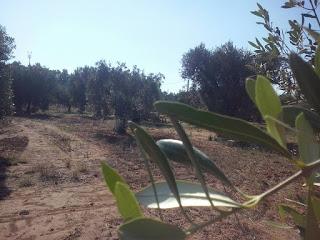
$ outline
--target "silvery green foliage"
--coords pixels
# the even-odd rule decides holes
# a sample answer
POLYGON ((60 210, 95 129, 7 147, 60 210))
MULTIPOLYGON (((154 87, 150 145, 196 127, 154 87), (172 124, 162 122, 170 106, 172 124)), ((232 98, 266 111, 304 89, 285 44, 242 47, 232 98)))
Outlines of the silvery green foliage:
MULTIPOLYGON (((279 98, 270 81, 262 76, 257 76, 256 80, 248 79, 246 89, 251 99, 257 106, 265 122, 265 130, 243 120, 205 111, 199 110, 184 104, 174 102, 160 101, 155 103, 155 107, 159 113, 168 115, 181 140, 161 140, 156 143, 150 135, 141 127, 133 123, 129 123, 133 135, 136 139, 146 163, 147 170, 151 178, 152 184, 134 195, 122 177, 107 165, 103 164, 103 174, 110 190, 116 198, 119 211, 123 217, 125 222, 119 229, 119 235, 121 239, 184 239, 203 228, 239 211, 254 207, 270 195, 280 190, 287 185, 301 177, 305 178, 305 186, 308 190, 304 214, 286 205, 279 206, 280 217, 290 216, 300 230, 302 238, 306 240, 316 240, 320 235, 320 199, 314 195, 314 191, 317 185, 318 174, 316 170, 320 165, 320 146, 317 137, 319 133, 320 115, 320 62, 315 63, 315 67, 308 64, 297 55, 293 53, 290 57, 290 64, 295 77, 311 109, 307 109, 300 106, 281 106, 279 98), (296 173, 263 193, 256 195, 249 195, 236 188, 232 183, 207 155, 192 146, 190 141, 181 124, 183 122, 243 141, 260 144, 273 150, 284 156, 299 169, 296 173), (190 229, 184 229, 152 219, 144 217, 138 203, 146 207, 162 209, 178 207, 191 224, 190 229), (242 195, 245 200, 244 202, 238 202, 234 200, 226 193, 221 193, 207 186, 203 174, 204 170, 221 181, 226 187, 230 187, 242 195), (177 180, 170 166, 170 160, 192 166, 195 170, 199 184, 177 180), (217 212, 218 216, 206 222, 195 223, 186 213, 185 208, 190 207, 210 207, 217 212), (299 149, 299 156, 294 156, 288 151, 286 141, 286 131, 291 131, 295 134, 299 149), (160 169, 165 181, 156 183, 154 182, 149 166, 149 161, 153 161, 160 169), (142 224, 149 227, 141 227, 142 224)), ((283 228, 283 224, 272 223, 283 228)), ((316 56, 317 60, 320 56, 316 56)))

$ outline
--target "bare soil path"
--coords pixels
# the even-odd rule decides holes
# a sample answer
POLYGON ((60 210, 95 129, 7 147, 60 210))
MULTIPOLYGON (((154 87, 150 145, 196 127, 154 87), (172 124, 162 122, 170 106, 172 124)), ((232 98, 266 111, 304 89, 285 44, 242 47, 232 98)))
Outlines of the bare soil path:
POLYGON ((74 135, 64 132, 52 125, 33 120, 17 118, 13 120, 13 123, 5 137, 28 137, 28 146, 20 154, 19 159, 25 159, 23 163, 8 168, 6 185, 11 191, 8 197, 0 201, 0 239, 80 239, 111 239, 115 231, 109 231, 106 225, 112 228, 116 226, 120 220, 115 208, 113 199, 99 176, 99 162, 106 159, 107 150, 80 139, 74 135), (26 188, 17 186, 18 180, 29 176, 33 186, 26 188), (76 174, 80 176, 72 176, 76 174))
MULTIPOLYGON (((58 117, 40 118, 13 118, 10 125, 0 128, 0 239, 43 239, 47 240, 56 239, 70 240, 75 239, 118 239, 116 230, 122 221, 116 209, 115 201, 105 186, 100 171, 100 161, 106 161, 123 175, 133 190, 139 190, 150 182, 134 141, 128 136, 115 135, 112 131, 112 122, 96 120, 76 115, 63 115, 58 117)), ((225 172, 238 187, 252 194, 261 192, 276 184, 294 171, 281 157, 272 153, 234 147, 215 141, 208 141, 209 132, 202 132, 197 129, 188 129, 193 143, 208 154, 225 172)), ((297 229, 279 230, 266 226, 265 220, 277 220, 276 204, 287 198, 294 197, 301 185, 296 184, 273 196, 255 210, 239 214, 241 229, 233 216, 203 230, 189 239, 209 239, 218 240, 227 239, 246 240, 299 239, 297 229)), ((185 227, 189 225, 178 210, 164 211, 165 221, 185 227)), ((149 127, 148 130, 155 139, 176 137, 171 128, 157 128, 149 127)), ((180 165, 174 164, 174 169, 179 179, 187 179, 196 182, 193 171, 180 165)), ((189 209, 188 212, 197 223, 203 221, 212 214, 208 209, 189 209)), ((210 186, 222 190, 221 184, 211 176, 207 176, 207 181, 210 186)), ((158 216, 155 211, 144 209, 146 216, 158 216)), ((160 172, 154 167, 155 179, 161 180, 160 172)))

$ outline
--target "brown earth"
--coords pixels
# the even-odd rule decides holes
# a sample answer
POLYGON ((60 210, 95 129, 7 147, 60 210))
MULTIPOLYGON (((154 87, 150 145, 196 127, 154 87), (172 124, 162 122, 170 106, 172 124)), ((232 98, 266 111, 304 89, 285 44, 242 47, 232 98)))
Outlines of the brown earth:
MULTIPOLYGON (((115 205, 115 201, 103 182, 100 171, 100 161, 106 161, 120 172, 134 191, 139 190, 149 184, 149 179, 135 143, 129 135, 120 136, 112 133, 113 120, 102 121, 76 115, 66 115, 65 114, 30 118, 12 118, 11 123, 0 127, 0 239, 118 239, 116 229, 122 222, 115 205)), ((276 154, 263 150, 256 150, 251 146, 236 146, 231 142, 209 141, 209 136, 214 136, 214 134, 191 127, 186 128, 194 144, 208 154, 225 172, 235 185, 250 194, 257 194, 273 186, 294 172, 294 168, 283 158, 276 154)), ((234 215, 200 231, 188 239, 235 239, 239 240, 250 239, 299 239, 298 230, 294 228, 287 230, 273 228, 266 224, 266 220, 277 220, 276 203, 292 204, 284 199, 297 199, 301 194, 301 182, 291 185, 269 198, 256 209, 237 213, 238 222, 234 215)), ((185 228, 189 225, 178 210, 163 211, 165 221, 185 228)), ((170 127, 149 127, 148 130, 156 139, 177 137, 170 127)), ((206 208, 199 209, 188 209, 188 213, 198 223, 215 215, 206 208)), ((178 179, 196 181, 193 170, 173 163, 178 179)), ((221 184, 211 176, 207 176, 207 183, 214 188, 223 191, 221 184)), ((144 209, 147 216, 158 217, 158 212, 144 209)), ((162 179, 159 172, 153 165, 153 170, 157 180, 162 179)), ((232 194, 236 198, 240 197, 232 194)))

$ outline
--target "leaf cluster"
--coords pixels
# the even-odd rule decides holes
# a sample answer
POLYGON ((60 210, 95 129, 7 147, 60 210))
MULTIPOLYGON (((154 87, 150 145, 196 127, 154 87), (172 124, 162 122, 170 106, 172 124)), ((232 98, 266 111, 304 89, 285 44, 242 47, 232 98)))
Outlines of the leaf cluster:
POLYGON ((258 10, 250 12, 259 18, 257 24, 263 26, 266 31, 267 35, 259 39, 257 38, 253 41, 249 41, 249 44, 254 48, 255 56, 255 61, 251 66, 261 74, 265 75, 273 80, 273 83, 278 84, 281 90, 299 100, 303 99, 301 92, 291 72, 289 62, 289 56, 291 52, 294 52, 312 64, 314 64, 315 60, 316 48, 318 44, 318 39, 313 37, 320 29, 320 22, 318 14, 318 8, 319 2, 316 0, 303 1, 297 0, 288 0, 282 6, 282 8, 288 11, 288 9, 294 9, 299 12, 300 18, 292 19, 288 19, 288 26, 289 30, 283 30, 270 20, 269 11, 262 6, 263 5, 257 4, 258 10))
MULTIPOLYGON (((302 213, 287 205, 278 206, 281 219, 290 216, 298 227, 303 238, 307 240, 317 240, 320 233, 320 200, 315 194, 318 176, 317 170, 320 165, 320 145, 317 137, 319 132, 320 116, 320 78, 319 74, 320 67, 317 63, 315 68, 296 54, 290 54, 290 65, 297 81, 311 108, 306 108, 299 106, 282 106, 280 100, 269 79, 260 75, 255 79, 247 79, 246 84, 247 93, 258 109, 266 125, 265 130, 244 120, 215 113, 196 109, 190 106, 180 103, 164 101, 155 102, 155 108, 159 113, 167 115, 170 119, 181 140, 163 139, 156 142, 145 130, 136 124, 130 123, 129 125, 143 156, 152 184, 134 195, 120 175, 106 165, 102 165, 104 177, 109 188, 116 198, 119 211, 123 217, 125 222, 119 229, 120 239, 184 239, 205 227, 241 210, 252 208, 268 197, 302 176, 305 180, 308 195, 306 203, 301 203, 306 210, 302 213), (295 174, 262 193, 257 195, 250 195, 237 188, 209 157, 200 150, 193 147, 181 123, 186 123, 243 141, 261 144, 279 153, 296 165, 299 170, 295 174), (149 208, 165 209, 170 208, 179 208, 183 215, 190 222, 191 228, 183 230, 176 226, 167 224, 160 221, 144 217, 139 204, 149 208), (194 168, 199 183, 177 180, 170 165, 171 160, 194 168), (230 188, 241 195, 245 201, 240 202, 236 201, 227 193, 222 193, 208 186, 203 175, 204 171, 219 179, 224 186, 230 188), (184 209, 188 207, 208 207, 219 214, 208 221, 195 223, 184 209), (299 149, 299 155, 297 156, 291 154, 287 147, 286 132, 292 131, 296 137, 299 149), (165 181, 155 183, 149 165, 150 160, 158 166, 165 181), (141 223, 145 224, 149 228, 142 228, 141 223)), ((320 57, 318 52, 316 58, 320 57)), ((283 224, 278 225, 283 228, 283 224)))

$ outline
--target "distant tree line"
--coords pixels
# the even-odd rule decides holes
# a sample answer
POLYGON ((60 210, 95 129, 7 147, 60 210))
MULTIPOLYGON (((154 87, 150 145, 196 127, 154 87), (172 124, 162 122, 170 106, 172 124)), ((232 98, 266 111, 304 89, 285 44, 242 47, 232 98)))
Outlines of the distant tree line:
POLYGON ((80 67, 70 73, 66 70, 55 70, 49 69, 39 64, 25 66, 18 62, 8 63, 14 49, 14 40, 6 34, 5 29, 1 26, 1 60, 0 71, 1 75, 0 94, 0 118, 9 114, 13 111, 18 114, 30 114, 39 110, 46 110, 52 105, 63 106, 68 113, 75 110, 80 113, 88 112, 99 118, 104 118, 111 115, 115 116, 115 130, 120 133, 125 132, 127 120, 132 120, 137 122, 154 118, 153 109, 153 103, 159 99, 178 101, 192 105, 198 108, 206 109, 223 114, 254 120, 258 119, 257 111, 245 91, 245 79, 260 72, 252 67, 256 60, 256 56, 251 52, 237 48, 230 42, 214 49, 208 49, 203 43, 187 51, 182 58, 182 64, 181 75, 188 83, 186 88, 176 93, 161 92, 160 87, 165 75, 159 74, 146 74, 135 65, 131 70, 122 62, 114 66, 102 60, 91 66, 80 67))
POLYGON ((43 66, 38 63, 33 65, 25 66, 18 62, 8 63, 14 49, 14 39, 8 36, 4 27, 0 26, 0 101, 0 118, 10 114, 14 111, 17 114, 30 114, 39 110, 48 110, 50 105, 59 105, 65 108, 70 113, 72 108, 76 108, 79 113, 89 112, 93 112, 95 117, 99 118, 114 114, 116 121, 115 126, 115 130, 120 133, 125 132, 127 120, 132 120, 137 122, 149 119, 153 110, 153 102, 160 99, 160 85, 165 75, 159 74, 146 74, 135 65, 131 70, 124 63, 112 66, 104 61, 97 62, 96 65, 91 67, 87 66, 78 68, 71 74, 66 70, 52 70, 43 66))
MULTIPOLYGON (((182 77, 190 82, 190 87, 177 93, 160 92, 161 83, 164 78, 163 74, 146 74, 136 66, 130 69, 124 63, 113 66, 102 60, 98 62, 93 66, 78 67, 74 72, 70 73, 66 70, 51 70, 39 64, 25 66, 18 62, 4 63, 5 74, 1 75, 5 79, 6 87, 2 86, 2 91, 8 95, 1 95, 1 100, 8 99, 1 106, 2 116, 7 115, 13 110, 18 114, 30 114, 39 110, 46 110, 52 105, 59 105, 65 108, 68 113, 74 108, 80 113, 89 112, 98 118, 104 118, 110 115, 115 115, 115 131, 120 132, 125 132, 127 120, 140 121, 152 118, 153 104, 156 100, 161 99, 183 102, 198 107, 234 116, 238 116, 250 119, 255 113, 255 109, 246 94, 244 86, 245 79, 255 73, 247 67, 252 59, 249 52, 235 47, 229 42, 213 50, 207 49, 203 43, 188 51, 182 58, 182 77)), ((14 40, 6 35, 4 28, 2 35, 8 38, 2 45, 6 47, 7 54, 3 61, 8 61, 14 48, 14 40)))
POLYGON ((86 66, 76 69, 73 73, 69 74, 66 69, 62 71, 56 70, 51 70, 38 64, 25 66, 18 62, 14 62, 10 64, 11 68, 13 99, 16 113, 24 113, 29 114, 38 110, 47 110, 50 105, 59 105, 65 107, 67 112, 71 112, 71 107, 76 108, 79 113, 83 113, 86 111, 93 112, 95 117, 99 118, 114 114, 116 118, 116 130, 122 133, 125 129, 127 120, 140 121, 144 119, 148 119, 153 109, 152 103, 160 98, 160 87, 163 76, 162 74, 146 74, 135 66, 132 70, 127 68, 125 64, 119 64, 114 67, 104 61, 100 61, 93 67, 86 66))

